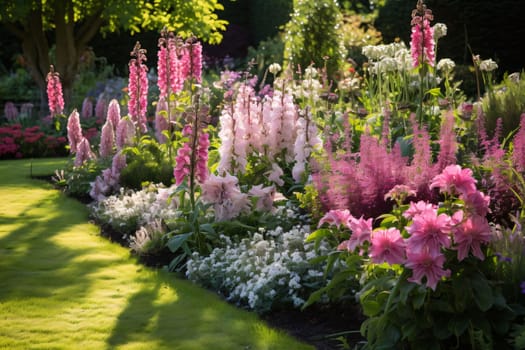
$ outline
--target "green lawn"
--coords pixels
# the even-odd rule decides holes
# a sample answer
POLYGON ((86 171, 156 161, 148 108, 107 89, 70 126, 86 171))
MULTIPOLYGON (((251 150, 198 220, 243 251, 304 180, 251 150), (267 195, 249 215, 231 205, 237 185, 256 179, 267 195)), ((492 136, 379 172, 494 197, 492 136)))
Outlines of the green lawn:
MULTIPOLYGON (((87 207, 53 189, 51 185, 43 181, 30 179, 30 160, 0 161, 0 349, 238 349, 314 349, 268 326, 253 314, 236 308, 222 301, 215 295, 164 271, 156 271, 143 267, 132 258, 127 250, 100 237, 98 228, 89 222, 87 207)), ((33 174, 50 174, 66 162, 62 159, 33 160, 33 174)))

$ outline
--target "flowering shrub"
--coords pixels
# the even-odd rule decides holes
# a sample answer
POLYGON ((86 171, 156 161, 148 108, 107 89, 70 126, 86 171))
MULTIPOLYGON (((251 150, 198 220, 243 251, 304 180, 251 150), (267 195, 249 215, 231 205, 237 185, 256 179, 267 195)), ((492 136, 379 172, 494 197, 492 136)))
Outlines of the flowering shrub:
POLYGON ((168 200, 174 190, 173 186, 172 188, 156 185, 152 185, 142 190, 134 191, 121 188, 120 193, 108 197, 92 204, 91 209, 92 214, 99 224, 108 226, 123 236, 132 236, 140 227, 159 219, 163 220, 176 218, 179 214, 177 210, 178 205, 176 199, 168 200))
POLYGON ((62 136, 58 136, 46 135, 39 126, 35 126, 24 128, 19 124, 13 124, 0 127, 0 159, 12 158, 33 157, 62 156, 66 154, 65 148, 67 139, 62 136))
MULTIPOLYGON (((357 250, 365 262, 361 278, 362 286, 358 294, 365 315, 369 317, 360 329, 367 338, 369 348, 394 348, 402 344, 417 348, 424 344, 438 348, 444 344, 461 344, 471 346, 503 343, 512 321, 516 316, 516 311, 509 307, 493 275, 495 261, 486 246, 494 240, 494 233, 486 218, 490 199, 477 189, 471 170, 457 165, 450 165, 432 180, 430 188, 437 188, 444 198, 439 204, 423 201, 403 203, 416 192, 405 186, 396 186, 386 196, 396 203, 391 214, 381 215, 381 225, 373 230, 372 220, 356 219, 347 211, 328 212, 320 221, 320 225, 326 223, 351 235, 340 243, 339 249, 354 255, 357 250)), ((318 232, 314 236, 322 237, 318 232)))
MULTIPOLYGON (((285 232, 281 226, 271 230, 261 227, 258 232, 252 233, 238 241, 224 235, 220 235, 221 246, 217 247, 208 255, 200 255, 197 251, 193 253, 187 263, 186 270, 186 276, 191 280, 219 292, 231 301, 262 313, 266 312, 278 306, 291 305, 295 307, 301 307, 310 293, 321 286, 326 263, 315 264, 310 261, 317 256, 314 243, 304 244, 304 240, 310 233, 309 225, 296 225, 285 232)), ((322 244, 317 248, 323 253, 327 253, 330 248, 328 244, 322 244)), ((283 214, 288 215, 298 215, 293 212, 286 214, 286 209, 283 214)))

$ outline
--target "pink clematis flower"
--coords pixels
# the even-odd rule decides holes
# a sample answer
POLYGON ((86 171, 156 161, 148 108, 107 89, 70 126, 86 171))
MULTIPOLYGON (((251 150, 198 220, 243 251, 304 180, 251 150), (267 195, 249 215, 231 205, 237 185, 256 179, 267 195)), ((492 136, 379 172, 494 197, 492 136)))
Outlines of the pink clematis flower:
POLYGON ((467 257, 469 253, 469 251, 480 260, 484 260, 484 255, 481 249, 481 244, 488 244, 492 239, 492 232, 489 224, 486 218, 478 215, 470 216, 463 220, 461 220, 462 214, 454 219, 460 223, 455 226, 453 231, 454 235, 454 240, 457 246, 456 248, 458 252, 458 261, 461 261, 467 257))
POLYGON ((458 165, 450 165, 445 168, 441 174, 435 176, 430 186, 430 189, 439 188, 440 192, 455 193, 465 195, 476 191, 476 181, 473 177, 473 173, 471 169, 467 168, 463 169, 458 165))
POLYGON ((371 237, 370 258, 375 263, 381 263, 386 262, 391 265, 404 263, 405 259, 405 242, 398 229, 394 228, 389 228, 387 229, 379 230, 372 232, 371 237))
POLYGON ((437 211, 431 210, 427 210, 415 216, 411 225, 407 227, 407 232, 411 235, 407 241, 408 248, 412 251, 420 251, 427 249, 434 253, 439 253, 442 247, 449 248, 451 245, 450 228, 450 217, 445 214, 437 214, 437 211))
POLYGON ((423 284, 422 279, 426 276, 426 286, 435 291, 437 284, 441 279, 443 277, 449 277, 451 273, 450 269, 444 270, 443 265, 446 259, 443 254, 424 249, 420 251, 413 251, 407 250, 407 261, 404 266, 410 269, 413 271, 412 277, 408 278, 408 282, 413 282, 419 284, 423 284))

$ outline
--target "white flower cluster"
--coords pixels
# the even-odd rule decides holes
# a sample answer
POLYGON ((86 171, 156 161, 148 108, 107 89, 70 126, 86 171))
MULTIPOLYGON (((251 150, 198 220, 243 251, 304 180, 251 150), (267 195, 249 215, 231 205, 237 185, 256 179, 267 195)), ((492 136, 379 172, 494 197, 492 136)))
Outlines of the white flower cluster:
POLYGON ((390 44, 376 45, 367 45, 362 48, 362 52, 369 60, 369 72, 376 75, 381 74, 408 71, 411 69, 412 62, 410 53, 406 46, 403 42, 395 42, 390 44))
POLYGON ((137 191, 125 191, 121 189, 119 194, 110 196, 103 200, 94 204, 91 208, 92 214, 99 223, 109 225, 115 230, 125 235, 132 235, 140 227, 152 222, 156 219, 167 219, 174 218, 178 215, 177 210, 178 205, 176 199, 169 200, 170 194, 175 191, 175 187, 165 188, 158 185, 153 186, 137 191))
MULTIPOLYGON (((208 257, 194 253, 188 261, 186 275, 190 280, 223 294, 227 299, 240 305, 244 305, 260 313, 264 313, 277 304, 292 304, 296 307, 302 306, 309 294, 322 286, 326 282, 322 279, 325 263, 314 264, 309 261, 318 256, 312 243, 305 244, 305 239, 311 231, 308 225, 297 225, 285 233, 281 227, 267 231, 263 228, 238 242, 234 242, 230 237, 222 235, 225 246, 221 248, 215 248, 208 257)), ((320 245, 320 254, 327 254, 332 249, 327 245, 320 245)))

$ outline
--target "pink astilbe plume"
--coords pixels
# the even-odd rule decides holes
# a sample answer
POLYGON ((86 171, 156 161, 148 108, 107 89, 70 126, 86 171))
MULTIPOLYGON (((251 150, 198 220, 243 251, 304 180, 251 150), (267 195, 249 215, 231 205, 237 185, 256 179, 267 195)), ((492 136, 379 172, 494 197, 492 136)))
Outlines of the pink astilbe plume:
POLYGON ((117 150, 121 150, 124 147, 133 145, 135 136, 136 134, 135 127, 132 121, 127 117, 121 119, 118 123, 116 130, 116 142, 117 150))
POLYGON ((440 146, 439 154, 437 159, 436 170, 437 173, 441 172, 446 166, 457 163, 456 162, 457 142, 456 137, 456 133, 454 129, 455 123, 455 117, 452 110, 450 110, 445 113, 440 132, 440 139, 438 142, 440 146))
POLYGON ((525 172, 525 113, 522 113, 520 119, 520 124, 518 132, 514 135, 513 140, 513 144, 512 161, 515 168, 520 172, 525 172))
POLYGON ((82 138, 80 142, 78 143, 77 148, 76 156, 74 161, 74 165, 75 167, 79 167, 83 165, 87 160, 94 159, 96 158, 95 155, 91 149, 90 143, 89 142, 87 138, 82 138))
POLYGON ((168 130, 169 126, 167 118, 168 104, 164 97, 160 97, 156 107, 155 120, 155 136, 158 142, 162 144, 167 142, 167 138, 164 132, 168 130))
POLYGON ((59 77, 59 73, 54 71, 54 66, 51 64, 49 74, 48 72, 46 80, 47 82, 47 88, 48 104, 51 114, 59 114, 63 113, 64 109, 64 101, 63 96, 62 85, 59 77))
POLYGON ((410 43, 413 66, 418 67, 425 63, 431 66, 434 66, 435 60, 435 50, 434 48, 435 44, 433 34, 433 29, 430 25, 430 23, 433 19, 432 11, 426 7, 422 0, 418 0, 416 9, 412 11, 411 32, 411 41, 410 43))
POLYGON ((389 228, 387 229, 382 229, 374 231, 371 236, 370 259, 371 257, 372 262, 379 264, 385 262, 391 265, 404 263, 405 259, 405 242, 398 229, 394 228, 389 228))
POLYGON ((112 99, 109 104, 107 112, 106 120, 110 121, 114 129, 115 132, 116 130, 121 118, 120 111, 120 105, 117 99, 112 99))
POLYGON ((146 119, 147 107, 148 82, 147 73, 147 68, 144 63, 146 60, 146 50, 141 48, 140 43, 137 42, 131 54, 132 58, 129 63, 129 71, 128 94, 129 94, 128 109, 129 116, 140 132, 145 133, 147 130, 147 123, 146 119))
POLYGON ((115 146, 115 135, 112 124, 108 119, 102 128, 101 133, 99 149, 99 153, 100 157, 104 158, 108 157, 113 154, 115 146))
POLYGON ((67 135, 71 154, 75 154, 78 148, 77 146, 83 138, 79 114, 76 109, 68 116, 67 129, 67 135))

